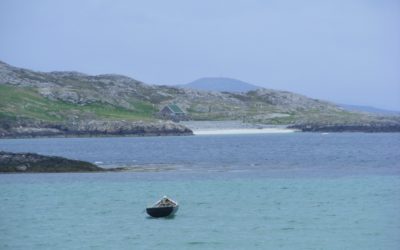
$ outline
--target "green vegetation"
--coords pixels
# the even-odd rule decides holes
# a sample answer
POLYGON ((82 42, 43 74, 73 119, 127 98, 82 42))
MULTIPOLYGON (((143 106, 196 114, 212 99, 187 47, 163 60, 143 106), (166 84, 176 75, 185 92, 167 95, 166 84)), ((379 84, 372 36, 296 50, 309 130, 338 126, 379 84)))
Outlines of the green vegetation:
POLYGON ((130 103, 134 109, 128 109, 105 103, 96 102, 88 104, 82 105, 70 103, 58 100, 51 100, 40 95, 35 89, 27 87, 16 87, 9 85, 0 85, 0 119, 7 119, 24 118, 44 121, 47 122, 62 122, 72 118, 86 119, 129 120, 152 120, 152 114, 157 111, 152 104, 137 100, 132 100, 130 103))
POLYGON ((181 108, 194 120, 239 120, 251 123, 303 126, 308 130, 310 126, 317 128, 325 126, 330 128, 334 126, 351 127, 352 131, 362 126, 377 128, 381 131, 383 127, 390 128, 390 132, 400 128, 400 120, 398 116, 386 117, 357 112, 348 112, 331 103, 309 98, 291 92, 265 89, 259 89, 243 93, 234 93, 224 92, 220 93, 188 90, 166 86, 147 85, 129 77, 118 75, 103 75, 91 76, 76 72, 54 72, 46 73, 17 68, 0 62, 0 136, 16 133, 25 133, 29 135, 29 131, 43 129, 36 133, 53 133, 53 129, 66 131, 79 130, 101 131, 118 133, 121 129, 125 131, 132 131, 132 121, 154 121, 156 113, 166 105, 177 104, 175 111, 181 108))

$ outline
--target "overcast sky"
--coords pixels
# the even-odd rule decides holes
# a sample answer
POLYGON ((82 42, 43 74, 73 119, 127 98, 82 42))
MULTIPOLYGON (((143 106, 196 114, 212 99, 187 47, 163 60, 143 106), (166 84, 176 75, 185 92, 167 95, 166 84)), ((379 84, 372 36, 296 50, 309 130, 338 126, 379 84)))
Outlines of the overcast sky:
POLYGON ((91 74, 112 73, 124 74, 147 83, 160 84, 183 84, 201 77, 212 76, 231 77, 269 88, 286 90, 304 94, 311 97, 334 101, 340 103, 367 105, 400 111, 400 0, 348 0, 316 1, 255 0, 231 1, 206 0, 196 1, 182 0, 154 1, 84 0, 40 1, 0 0, 0 60, 16 66, 42 71, 65 70, 75 70, 91 74))

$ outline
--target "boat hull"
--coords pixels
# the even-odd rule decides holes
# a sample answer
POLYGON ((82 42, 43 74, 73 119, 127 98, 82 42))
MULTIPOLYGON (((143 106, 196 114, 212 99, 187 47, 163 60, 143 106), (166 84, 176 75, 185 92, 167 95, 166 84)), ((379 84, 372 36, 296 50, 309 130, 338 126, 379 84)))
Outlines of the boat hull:
POLYGON ((151 216, 156 218, 173 216, 177 211, 179 207, 178 204, 177 206, 161 207, 155 207, 147 208, 146 210, 147 214, 151 216))

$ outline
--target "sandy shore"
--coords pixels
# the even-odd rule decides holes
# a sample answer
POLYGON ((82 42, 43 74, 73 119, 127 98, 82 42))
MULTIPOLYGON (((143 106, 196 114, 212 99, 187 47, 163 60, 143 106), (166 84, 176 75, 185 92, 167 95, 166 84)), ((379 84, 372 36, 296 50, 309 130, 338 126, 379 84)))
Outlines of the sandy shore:
POLYGON ((240 121, 190 121, 188 122, 182 122, 182 124, 186 126, 192 130, 195 135, 222 135, 245 134, 259 134, 282 133, 292 133, 298 131, 294 129, 289 129, 285 126, 270 125, 260 124, 254 124, 244 123, 240 121))
POLYGON ((222 135, 241 134, 260 134, 281 133, 291 133, 296 132, 295 130, 291 129, 268 128, 265 128, 261 129, 217 129, 213 130, 209 129, 205 130, 193 130, 194 135, 222 135))

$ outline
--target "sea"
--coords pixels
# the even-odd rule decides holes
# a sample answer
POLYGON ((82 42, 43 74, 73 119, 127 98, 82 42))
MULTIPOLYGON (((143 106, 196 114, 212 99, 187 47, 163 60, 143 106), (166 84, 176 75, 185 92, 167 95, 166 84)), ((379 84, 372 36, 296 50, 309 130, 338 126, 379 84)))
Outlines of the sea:
POLYGON ((48 155, 54 155, 93 162, 105 168, 122 166, 133 168, 127 172, 85 173, 0 174, 0 249, 40 250, 45 249, 314 249, 391 250, 400 249, 400 133, 290 133, 283 134, 141 137, 65 138, 13 139, 0 139, 0 150, 14 152, 33 152, 48 155), (154 219, 147 216, 144 209, 165 195, 179 202, 179 210, 173 218, 154 219))

